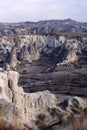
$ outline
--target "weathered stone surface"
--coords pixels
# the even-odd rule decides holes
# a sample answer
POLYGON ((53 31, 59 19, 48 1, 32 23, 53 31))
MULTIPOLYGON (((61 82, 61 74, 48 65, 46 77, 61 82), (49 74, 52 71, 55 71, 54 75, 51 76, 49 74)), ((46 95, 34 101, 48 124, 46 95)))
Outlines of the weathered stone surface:
MULTIPOLYGON (((52 61, 57 61, 53 63, 57 65, 62 65, 66 64, 67 65, 72 64, 76 62, 78 62, 79 57, 81 57, 81 54, 84 59, 84 52, 87 52, 87 45, 85 44, 86 42, 86 37, 84 37, 80 39, 72 39, 74 38, 69 39, 61 35, 56 38, 55 36, 49 36, 33 35, 29 35, 25 34, 27 35, 19 35, 11 38, 6 36, 1 36, 0 40, 1 42, 1 47, 3 47, 4 53, 5 54, 8 49, 9 51, 7 53, 7 58, 6 62, 8 63, 10 62, 11 69, 12 68, 16 68, 18 61, 17 61, 18 59, 22 61, 22 60, 26 60, 30 63, 39 59, 40 59, 40 57, 44 55, 48 57, 52 58, 52 61), (11 59, 10 60, 10 61, 7 60, 11 59), (55 52, 56 49, 56 54, 55 52), (63 49, 63 53, 62 51, 63 49), (4 45, 6 46, 3 46, 4 45)), ((4 60, 5 62, 5 59, 4 60)))
POLYGON ((12 68, 16 68, 17 64, 17 60, 16 47, 14 45, 11 51, 11 55, 10 53, 11 56, 10 63, 9 63, 11 67, 12 68))
MULTIPOLYGON (((73 128, 71 129, 74 130, 74 129, 73 125, 70 126, 70 122, 72 123, 73 119, 76 117, 76 118, 79 122, 80 120, 82 115, 83 117, 85 111, 85 116, 87 116, 86 114, 87 104, 84 100, 78 97, 72 97, 71 99, 64 101, 64 102, 57 105, 57 100, 55 96, 51 93, 48 91, 39 92, 33 93, 25 93, 21 87, 18 87, 18 82, 19 76, 18 72, 12 71, 4 71, 2 68, 0 71, 0 81, 1 85, 0 90, 0 121, 2 121, 5 127, 9 126, 10 125, 14 127, 22 129, 24 128, 26 129, 39 130, 50 128, 51 128, 54 130, 54 128, 58 128, 59 130, 64 129, 64 125, 67 129, 73 128), (77 116, 80 116, 80 118, 77 117, 76 116, 75 114, 77 114, 77 116), (59 125, 62 123, 62 126, 59 125), (68 124, 68 128, 67 126, 68 124), (73 117, 72 116, 73 114, 73 117)), ((83 122, 84 123, 86 120, 83 121, 83 122)), ((74 122, 73 123, 74 125, 74 122)))
POLYGON ((77 113, 81 113, 87 106, 86 100, 85 102, 82 98, 76 97, 74 97, 68 100, 68 106, 66 108, 67 111, 74 113, 74 112, 77 113))
POLYGON ((60 102, 60 107, 66 111, 73 114, 74 113, 81 113, 83 110, 84 112, 84 110, 87 106, 87 102, 81 98, 76 96, 74 97, 73 97, 69 99, 64 100, 61 104, 60 102))
POLYGON ((18 110, 18 109, 14 103, 7 102, 6 100, 2 99, 0 99, 0 129, 14 129, 15 128, 17 130, 18 129, 22 129, 22 121, 20 113, 18 110))
POLYGON ((65 43, 66 38, 65 37, 61 35, 60 37, 59 35, 59 42, 64 43, 65 43))
POLYGON ((18 57, 19 57, 19 60, 24 61, 28 61, 26 62, 32 63, 31 55, 30 55, 26 46, 25 44, 21 49, 18 57))
POLYGON ((8 84, 9 86, 12 91, 17 92, 18 87, 19 73, 15 71, 9 71, 7 72, 8 84))

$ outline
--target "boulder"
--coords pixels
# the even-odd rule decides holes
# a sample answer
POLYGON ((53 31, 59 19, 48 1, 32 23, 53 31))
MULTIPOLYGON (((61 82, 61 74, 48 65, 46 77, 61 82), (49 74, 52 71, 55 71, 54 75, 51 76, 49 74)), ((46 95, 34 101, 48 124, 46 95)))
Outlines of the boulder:
POLYGON ((66 110, 72 113, 81 113, 87 106, 87 105, 86 101, 79 97, 75 96, 76 97, 72 97, 72 98, 68 100, 68 107, 67 105, 66 110))
POLYGON ((84 110, 85 109, 87 108, 87 102, 81 98, 76 96, 74 97, 72 97, 68 99, 66 99, 58 105, 61 107, 61 108, 69 113, 74 114, 74 113, 77 114, 81 114, 84 110))

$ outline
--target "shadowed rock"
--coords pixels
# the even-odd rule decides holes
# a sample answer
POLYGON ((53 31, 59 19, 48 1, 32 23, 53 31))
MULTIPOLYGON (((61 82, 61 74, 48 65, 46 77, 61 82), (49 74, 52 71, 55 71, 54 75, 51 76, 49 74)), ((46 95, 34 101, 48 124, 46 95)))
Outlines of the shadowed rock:
POLYGON ((19 57, 19 60, 23 61, 21 60, 26 61, 28 61, 26 62, 32 63, 31 55, 30 55, 26 46, 25 44, 21 49, 18 57, 19 57))

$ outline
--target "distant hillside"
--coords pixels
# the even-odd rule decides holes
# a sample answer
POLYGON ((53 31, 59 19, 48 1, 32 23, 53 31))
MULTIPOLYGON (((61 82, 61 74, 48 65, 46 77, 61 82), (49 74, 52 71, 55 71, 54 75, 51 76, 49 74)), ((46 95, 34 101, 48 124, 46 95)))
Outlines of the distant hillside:
POLYGON ((87 23, 83 22, 78 22, 71 19, 66 19, 64 20, 48 20, 44 21, 32 22, 28 22, 12 23, 0 23, 0 35, 6 35, 10 34, 12 35, 16 34, 14 35, 18 34, 16 35, 20 34, 18 35, 25 34, 35 34, 46 35, 50 34, 48 35, 56 35, 60 33, 70 33, 68 32, 75 33, 84 33, 82 32, 86 33, 87 31, 87 23))

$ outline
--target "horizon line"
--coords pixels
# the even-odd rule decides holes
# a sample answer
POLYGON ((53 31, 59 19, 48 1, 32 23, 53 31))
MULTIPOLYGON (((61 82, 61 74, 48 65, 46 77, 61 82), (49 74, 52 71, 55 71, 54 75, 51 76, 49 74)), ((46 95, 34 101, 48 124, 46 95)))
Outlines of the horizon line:
POLYGON ((10 22, 0 21, 0 23, 5 24, 10 24, 19 23, 23 23, 27 22, 36 23, 46 21, 58 21, 71 20, 76 22, 85 23, 87 22, 87 21, 82 21, 70 18, 66 18, 62 19, 50 19, 38 20, 28 20, 30 21, 26 20, 21 21, 23 20, 19 21, 16 21, 12 22, 8 21, 10 22))

